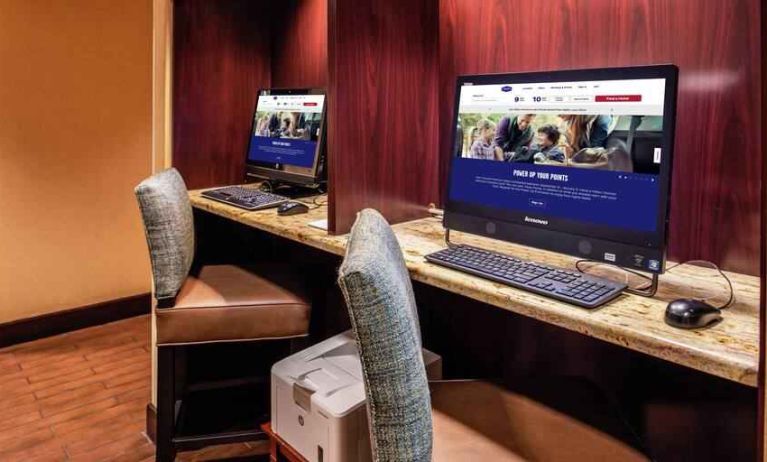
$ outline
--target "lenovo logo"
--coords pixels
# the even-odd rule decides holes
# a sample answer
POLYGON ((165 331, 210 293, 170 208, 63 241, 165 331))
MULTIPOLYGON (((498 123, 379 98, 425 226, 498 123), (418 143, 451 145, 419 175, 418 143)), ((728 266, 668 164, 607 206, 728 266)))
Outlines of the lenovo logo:
POLYGON ((537 224, 542 225, 548 225, 548 220, 539 219, 535 218, 531 218, 527 216, 525 216, 524 220, 525 222, 537 224))

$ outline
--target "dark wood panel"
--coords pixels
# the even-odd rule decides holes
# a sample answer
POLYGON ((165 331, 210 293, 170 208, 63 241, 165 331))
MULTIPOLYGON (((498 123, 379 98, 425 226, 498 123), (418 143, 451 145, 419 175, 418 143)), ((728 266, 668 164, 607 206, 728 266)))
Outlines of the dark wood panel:
POLYGON ((438 200, 438 145, 437 130, 438 0, 331 0, 329 16, 329 127, 330 229, 338 234, 348 231, 358 210, 368 206, 378 209, 393 223, 425 215, 427 203, 438 200))
POLYGON ((450 145, 455 75, 465 74, 652 64, 671 62, 680 67, 680 84, 670 229, 670 257, 681 260, 700 258, 713 260, 732 270, 754 274, 759 273, 760 175, 762 164, 762 127, 760 117, 760 5, 758 0, 736 0, 725 2, 710 0, 650 0, 634 1, 612 0, 540 0, 532 4, 522 0, 440 0, 440 110, 441 178, 444 185, 450 145))
POLYGON ((237 183, 244 179, 244 166, 253 109, 258 89, 270 86, 270 24, 271 14, 266 3, 247 0, 175 0, 174 5, 173 62, 173 164, 181 172, 190 188, 237 183))
POLYGON ((327 0, 288 0, 278 7, 272 37, 272 51, 271 60, 272 86, 286 88, 322 88, 326 87, 328 70, 327 63, 327 20, 328 4, 327 0))

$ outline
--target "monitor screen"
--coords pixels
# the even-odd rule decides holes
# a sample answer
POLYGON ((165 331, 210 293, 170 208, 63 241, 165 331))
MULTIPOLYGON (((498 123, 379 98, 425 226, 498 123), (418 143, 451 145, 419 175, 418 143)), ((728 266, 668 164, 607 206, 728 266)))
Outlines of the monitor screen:
POLYGON ((456 133, 446 208, 446 225, 562 252, 654 272, 663 272, 665 257, 669 186, 673 141, 677 71, 674 66, 653 66, 638 68, 603 69, 460 77, 458 83, 456 101, 456 133))
POLYGON ((248 166, 258 167, 270 177, 269 171, 311 177, 315 176, 323 132, 325 103, 325 95, 319 90, 263 90, 259 94, 255 110, 247 159, 248 166))

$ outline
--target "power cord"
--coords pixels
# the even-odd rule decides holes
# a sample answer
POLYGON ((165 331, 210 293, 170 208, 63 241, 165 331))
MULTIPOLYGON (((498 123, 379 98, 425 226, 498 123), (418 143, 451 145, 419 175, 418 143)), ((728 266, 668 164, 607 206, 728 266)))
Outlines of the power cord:
POLYGON ((734 289, 732 283, 730 279, 721 269, 718 265, 713 262, 705 260, 689 260, 689 261, 678 263, 667 268, 667 272, 674 268, 687 264, 691 264, 694 266, 700 266, 694 263, 703 263, 711 265, 727 283, 729 291, 729 295, 728 299, 726 303, 720 307, 717 308, 721 310, 729 308, 735 301, 734 289))
MULTIPOLYGON (((317 189, 320 193, 319 195, 315 196, 311 202, 309 202, 299 199, 293 199, 293 201, 301 203, 308 206, 310 210, 315 210, 327 205, 328 201, 327 199, 327 195, 323 189, 317 189), (321 198, 325 198, 325 201, 321 202, 320 201, 321 198)), ((274 185, 268 180, 264 180, 259 187, 261 191, 273 193, 274 191, 274 185)))
POLYGON ((652 297, 657 293, 658 281, 657 274, 651 277, 637 271, 636 271, 616 265, 587 259, 582 259, 575 262, 576 271, 587 275, 587 269, 581 268, 581 264, 586 263, 590 263, 594 266, 601 265, 613 267, 636 276, 649 282, 646 286, 633 288, 629 286, 625 291, 633 294, 648 297, 652 297))
POLYGON ((315 196, 311 202, 303 201, 305 200, 296 199, 295 201, 303 204, 308 206, 310 210, 315 210, 327 205, 328 203, 327 195, 323 195, 315 196), (320 201, 323 197, 325 200, 321 202, 320 201))
MULTIPOLYGON (((588 268, 582 268, 581 265, 585 263, 590 263, 594 266, 601 265, 613 267, 636 276, 647 281, 649 284, 643 287, 625 289, 627 292, 638 295, 652 297, 657 291, 657 275, 650 276, 628 268, 621 267, 617 265, 585 259, 582 259, 575 262, 576 270, 581 273, 587 274, 588 268)), ((704 260, 691 260, 683 262, 677 263, 666 268, 667 273, 673 269, 683 265, 700 266, 695 263, 702 263, 711 265, 727 283, 729 291, 729 297, 727 302, 718 309, 725 309, 730 307, 735 301, 734 290, 731 280, 721 269, 718 265, 710 261, 704 260)))
POLYGON ((444 212, 443 210, 438 208, 435 203, 429 203, 427 207, 427 210, 431 217, 436 219, 441 220, 444 218, 444 212))

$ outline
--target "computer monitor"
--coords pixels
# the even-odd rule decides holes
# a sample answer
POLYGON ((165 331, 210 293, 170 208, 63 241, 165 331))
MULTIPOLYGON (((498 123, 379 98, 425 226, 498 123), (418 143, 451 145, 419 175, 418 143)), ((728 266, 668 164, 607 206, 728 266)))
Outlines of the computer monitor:
POLYGON ((266 89, 259 92, 254 113, 246 164, 246 175, 269 180, 307 186, 315 186, 324 182, 325 176, 324 162, 325 130, 325 91, 317 89, 266 89))
POLYGON ((672 65, 465 76, 458 77, 455 105, 454 150, 450 163, 444 222, 446 229, 463 231, 658 274, 664 272, 673 150, 678 68, 672 65))

